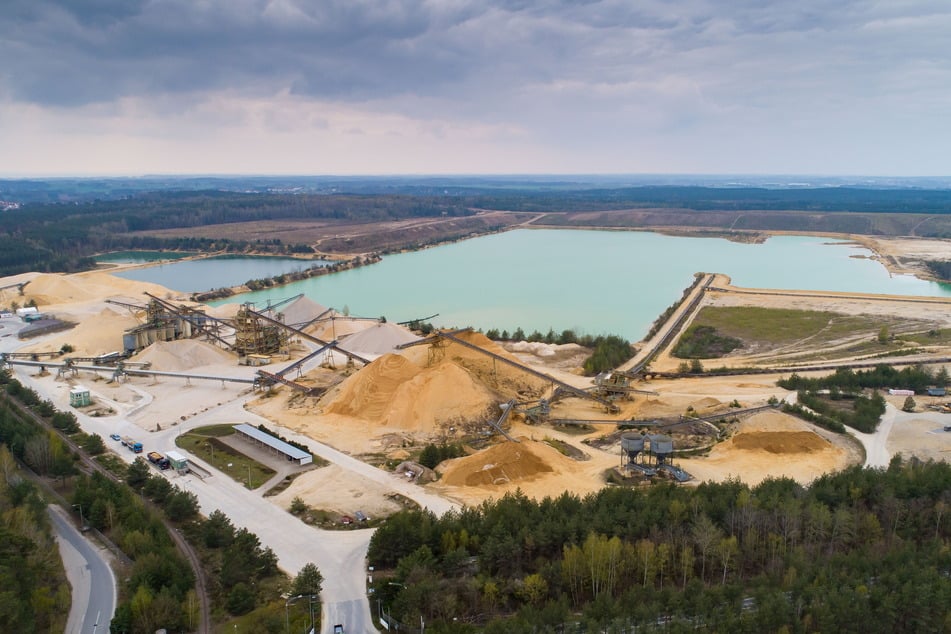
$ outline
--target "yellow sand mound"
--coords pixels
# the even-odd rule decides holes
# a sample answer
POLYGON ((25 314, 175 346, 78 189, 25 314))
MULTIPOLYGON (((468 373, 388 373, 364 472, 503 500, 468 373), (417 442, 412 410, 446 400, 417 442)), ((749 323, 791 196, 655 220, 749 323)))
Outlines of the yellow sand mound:
MULTIPOLYGON (((51 351, 58 350, 65 344, 70 344, 75 350, 67 356, 95 356, 121 350, 123 331, 138 324, 135 318, 122 309, 105 308, 95 315, 90 315, 77 319, 78 325, 71 330, 57 334, 42 342, 24 349, 28 352, 51 351)), ((63 316, 67 319, 74 320, 69 316, 63 316)))
POLYGON ((326 412, 361 418, 380 423, 386 415, 399 387, 417 375, 422 369, 404 357, 394 354, 384 355, 344 382, 338 395, 326 408, 326 412))
POLYGON ((344 382, 334 400, 326 406, 325 413, 345 415, 388 427, 414 431, 431 431, 439 424, 470 420, 485 415, 497 402, 490 391, 476 382, 465 370, 450 362, 445 362, 431 368, 422 368, 400 355, 387 353, 344 382))
POLYGON ((483 349, 514 361, 518 361, 517 357, 510 353, 481 333, 474 331, 468 331, 454 335, 458 338, 470 344, 475 345, 483 349))
POLYGON ((737 434, 732 440, 734 447, 746 450, 763 451, 774 454, 788 454, 811 453, 831 447, 831 443, 811 431, 779 431, 777 432, 753 432, 737 434))
POLYGON ((24 294, 21 303, 25 303, 31 299, 35 300, 42 310, 43 306, 104 299, 121 295, 141 298, 144 290, 161 297, 167 296, 171 291, 159 285, 123 279, 101 272, 89 272, 75 275, 51 274, 44 274, 36 276, 24 289, 24 294))
MULTIPOLYGON (((496 360, 484 353, 458 344, 445 342, 445 345, 435 347, 423 345, 407 349, 403 353, 420 366, 434 365, 446 360, 451 361, 463 367, 480 382, 501 394, 504 398, 533 396, 538 397, 548 386, 548 382, 517 368, 496 360)), ((455 336, 484 350, 517 362, 517 358, 480 333, 474 332, 465 332, 455 336)))
POLYGON ((571 468, 571 460, 546 445, 522 438, 520 443, 508 442, 494 446, 473 455, 450 461, 444 469, 440 482, 445 485, 454 486, 503 486, 512 482, 525 481, 571 468))

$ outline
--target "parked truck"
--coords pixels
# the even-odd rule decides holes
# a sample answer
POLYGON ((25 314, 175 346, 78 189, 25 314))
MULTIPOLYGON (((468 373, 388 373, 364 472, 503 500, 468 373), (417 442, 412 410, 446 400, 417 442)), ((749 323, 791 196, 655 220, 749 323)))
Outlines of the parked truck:
POLYGON ((168 469, 171 465, 170 460, 158 452, 152 451, 147 454, 147 458, 150 462, 158 467, 162 470, 168 469))
POLYGON ((122 445, 128 448, 135 453, 142 453, 143 449, 142 443, 134 440, 131 437, 125 436, 120 441, 122 445))

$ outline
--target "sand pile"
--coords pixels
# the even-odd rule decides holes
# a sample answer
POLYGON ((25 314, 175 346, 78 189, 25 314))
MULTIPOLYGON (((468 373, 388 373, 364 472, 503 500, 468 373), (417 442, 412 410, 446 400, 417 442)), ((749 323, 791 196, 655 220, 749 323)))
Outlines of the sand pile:
POLYGON ((159 341, 152 344, 131 359, 138 362, 151 362, 152 369, 164 371, 181 372, 205 366, 228 364, 234 364, 235 358, 227 352, 207 342, 186 339, 166 342, 159 341))
POLYGON ((542 342, 536 342, 520 341, 511 343, 506 345, 506 349, 512 352, 525 353, 540 357, 554 357, 559 347, 554 344, 549 344, 542 342))
POLYGON ((571 460, 547 445, 522 438, 519 443, 507 442, 494 446, 475 454, 447 462, 442 471, 441 484, 452 486, 503 486, 513 482, 527 481, 566 469, 570 469, 571 460))
POLYGON ((206 307, 205 311, 207 315, 221 319, 233 319, 241 308, 241 304, 237 303, 230 303, 214 307, 206 307))
POLYGON ((71 275, 53 274, 44 274, 36 276, 25 288, 21 304, 34 299, 40 307, 57 304, 101 300, 119 295, 139 298, 136 303, 145 303, 142 293, 146 291, 163 298, 171 294, 169 290, 159 285, 123 279, 101 272, 91 272, 71 275))
POLYGON ((378 422, 384 418, 395 395, 400 386, 415 377, 422 369, 401 355, 389 354, 381 357, 357 373, 350 377, 342 384, 340 394, 325 408, 326 412, 368 419, 378 422))
POLYGON ((361 320, 342 317, 338 316, 331 320, 322 321, 304 330, 314 336, 326 340, 341 339, 372 327, 379 322, 372 320, 361 320))
POLYGON ((786 414, 769 411, 745 419, 737 425, 737 433, 729 440, 715 446, 707 456, 677 459, 676 463, 695 477, 698 482, 706 480, 721 481, 727 477, 738 476, 745 482, 755 485, 768 477, 789 477, 801 483, 808 483, 821 474, 837 470, 862 460, 848 439, 820 429, 814 430, 808 423, 786 414))
POLYGON ((764 451, 774 454, 788 454, 811 453, 829 448, 832 444, 811 431, 778 431, 776 432, 751 432, 739 434, 732 439, 733 446, 738 449, 758 451, 764 451))
POLYGON ((297 326, 308 322, 314 319, 328 310, 328 308, 312 300, 305 296, 299 298, 285 305, 280 306, 275 310, 269 310, 264 313, 269 316, 276 317, 275 313, 279 313, 283 314, 283 320, 285 324, 297 326))
MULTIPOLYGON (((510 365, 496 361, 491 356, 458 344, 446 342, 445 348, 422 345, 407 349, 402 353, 421 366, 440 363, 444 360, 451 361, 463 367, 480 382, 499 392, 507 399, 514 396, 527 397, 536 397, 542 394, 550 384, 546 381, 510 365)), ((456 336, 461 339, 484 350, 521 364, 518 359, 482 334, 469 331, 456 336)))
POLYGON ((78 321, 78 325, 69 331, 57 334, 35 345, 23 349, 27 352, 34 352, 59 350, 65 343, 73 346, 74 351, 66 356, 94 356, 122 350, 122 339, 124 330, 138 325, 138 321, 126 310, 118 308, 104 308, 98 314, 84 316, 78 319, 62 314, 63 319, 70 321, 78 321))
POLYGON ((406 343, 417 340, 417 336, 408 329, 397 324, 388 323, 378 323, 346 338, 341 344, 341 348, 362 356, 381 355, 392 352, 400 345, 406 343))
POLYGON ((474 381, 465 370, 454 364, 446 362, 431 368, 423 368, 400 355, 386 354, 346 380, 334 398, 325 408, 325 413, 353 417, 378 425, 413 431, 430 431, 436 426, 443 423, 460 422, 482 417, 497 404, 497 400, 488 389, 474 381))

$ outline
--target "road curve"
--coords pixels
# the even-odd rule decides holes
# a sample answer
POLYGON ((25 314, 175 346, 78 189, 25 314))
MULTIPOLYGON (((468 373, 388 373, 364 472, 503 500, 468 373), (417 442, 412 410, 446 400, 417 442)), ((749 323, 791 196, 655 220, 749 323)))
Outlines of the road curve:
POLYGON ((104 550, 88 540, 74 526, 59 506, 49 505, 47 509, 63 561, 66 574, 72 589, 72 603, 65 630, 66 634, 109 633, 110 622, 116 608, 116 581, 104 550))

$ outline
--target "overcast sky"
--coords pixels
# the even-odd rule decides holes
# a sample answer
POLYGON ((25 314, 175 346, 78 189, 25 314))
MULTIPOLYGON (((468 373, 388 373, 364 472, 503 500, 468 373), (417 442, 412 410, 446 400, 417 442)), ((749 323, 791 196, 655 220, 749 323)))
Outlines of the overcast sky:
POLYGON ((253 174, 632 173, 947 175, 951 173, 951 7, 949 0, 378 0, 0 0, 0 174, 253 174))

